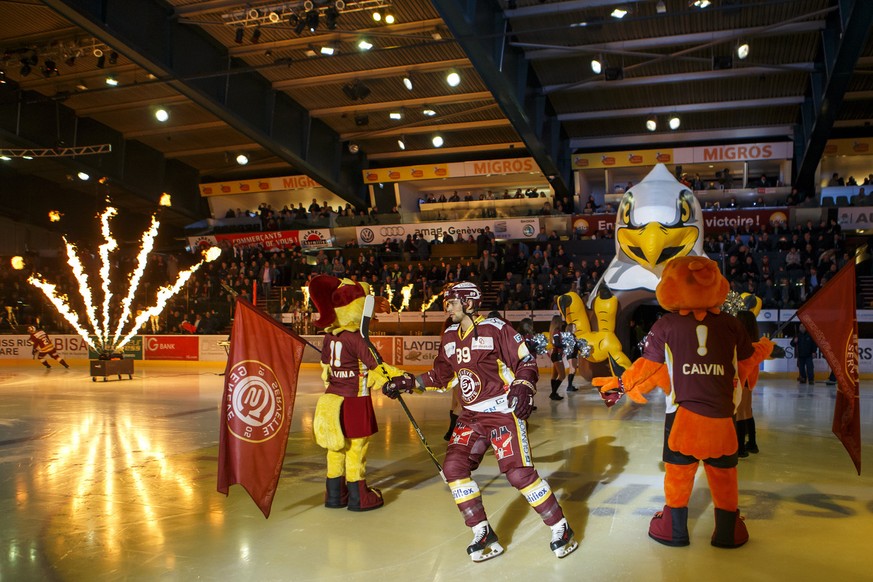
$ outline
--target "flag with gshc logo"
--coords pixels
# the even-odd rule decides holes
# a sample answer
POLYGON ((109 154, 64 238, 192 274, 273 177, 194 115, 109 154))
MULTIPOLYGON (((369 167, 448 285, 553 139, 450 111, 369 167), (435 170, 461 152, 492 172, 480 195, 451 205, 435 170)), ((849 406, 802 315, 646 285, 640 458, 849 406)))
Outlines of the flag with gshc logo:
POLYGON ((285 454, 296 392, 299 369, 305 344, 301 339, 248 302, 238 299, 232 328, 221 411, 217 490, 227 496, 230 485, 241 484, 266 517, 269 517, 285 454))

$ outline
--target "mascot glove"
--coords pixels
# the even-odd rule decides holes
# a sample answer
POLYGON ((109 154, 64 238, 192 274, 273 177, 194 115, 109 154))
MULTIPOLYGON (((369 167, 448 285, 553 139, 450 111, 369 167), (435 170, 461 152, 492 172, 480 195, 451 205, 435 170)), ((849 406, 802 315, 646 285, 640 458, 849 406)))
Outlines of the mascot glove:
POLYGON ((382 388, 382 393, 386 396, 392 399, 397 399, 403 392, 408 394, 413 392, 416 384, 415 379, 410 373, 404 373, 403 375, 392 378, 392 379, 384 384, 382 388))
POLYGON ((621 398, 625 393, 623 385, 620 377, 611 376, 609 377, 598 377, 592 379, 592 384, 600 389, 600 395, 607 407, 610 408, 619 402, 621 398))
POLYGON ((526 420, 530 415, 533 409, 533 400, 534 392, 530 387, 529 382, 520 380, 516 380, 509 386, 508 397, 509 405, 514 411, 516 417, 521 420, 526 420))

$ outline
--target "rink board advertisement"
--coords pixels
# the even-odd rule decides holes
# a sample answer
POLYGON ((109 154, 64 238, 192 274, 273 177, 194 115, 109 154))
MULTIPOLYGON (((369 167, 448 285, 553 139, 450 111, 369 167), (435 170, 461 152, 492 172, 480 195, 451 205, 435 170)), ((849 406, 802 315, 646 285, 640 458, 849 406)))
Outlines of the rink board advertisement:
POLYGON ((517 219, 502 219, 463 221, 456 223, 439 222, 365 226, 356 228, 356 237, 359 245, 383 244, 386 239, 405 239, 407 235, 419 235, 430 241, 436 237, 441 239, 445 234, 450 234, 456 241, 465 240, 472 235, 475 239, 487 226, 497 239, 534 239, 539 233, 539 218, 521 218, 517 219))
MULTIPOLYGON (((204 361, 225 362, 227 357, 226 349, 219 343, 229 339, 226 335, 148 335, 134 337, 125 348, 125 357, 138 360, 163 361, 204 361)), ((372 341, 385 362, 397 366, 432 366, 440 345, 440 336, 371 336, 372 341)), ((57 348, 59 356, 66 359, 94 359, 98 356, 78 335, 49 335, 57 348)), ((0 340, 0 359, 14 359, 27 360, 32 358, 29 335, 1 335, 0 340)), ((767 360, 761 366, 762 371, 769 373, 792 374, 797 373, 797 364, 789 338, 775 338, 774 343, 785 348, 786 358, 767 360)), ((873 374, 873 339, 859 339, 859 354, 860 374, 873 374)), ((323 336, 302 336, 317 349, 306 347, 303 362, 319 363, 323 336)), ((830 368, 818 350, 814 359, 815 371, 820 375, 826 374, 830 368)), ((538 356, 538 363, 541 368, 547 368, 551 365, 547 354, 538 356)))

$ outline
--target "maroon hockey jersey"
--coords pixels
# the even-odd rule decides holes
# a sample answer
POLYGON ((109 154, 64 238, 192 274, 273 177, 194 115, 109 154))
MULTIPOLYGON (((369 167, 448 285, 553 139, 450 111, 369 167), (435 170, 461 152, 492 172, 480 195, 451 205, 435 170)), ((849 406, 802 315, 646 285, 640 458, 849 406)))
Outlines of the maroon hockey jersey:
POLYGON ((368 396, 369 392, 367 385, 368 372, 378 365, 370 350, 366 341, 359 333, 344 331, 337 335, 328 334, 324 336, 321 363, 329 368, 327 380, 329 384, 325 392, 345 397, 368 396))
POLYGON ((506 395, 509 386, 515 378, 527 380, 535 387, 538 377, 538 370, 535 358, 530 353, 521 334, 517 332, 505 321, 494 318, 484 319, 480 316, 476 318, 476 325, 462 334, 458 324, 451 325, 443 332, 440 348, 432 370, 420 376, 419 380, 426 389, 458 388, 462 403, 465 408, 482 412, 507 412, 504 397, 499 407, 493 407, 496 400, 506 395))

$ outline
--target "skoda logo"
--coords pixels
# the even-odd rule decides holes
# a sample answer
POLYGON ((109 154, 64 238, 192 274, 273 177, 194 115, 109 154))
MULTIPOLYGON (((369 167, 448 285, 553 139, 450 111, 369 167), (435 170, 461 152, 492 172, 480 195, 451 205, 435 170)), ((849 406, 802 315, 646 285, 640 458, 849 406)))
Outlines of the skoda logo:
POLYGON ((523 232, 524 236, 529 237, 533 236, 534 234, 534 226, 530 224, 528 224, 523 227, 523 232))
POLYGON ((401 226, 387 226, 380 228, 380 234, 384 237, 390 236, 393 237, 399 237, 405 235, 405 228, 401 226))
POLYGON ((367 243, 372 243, 375 237, 373 230, 369 228, 362 228, 360 235, 362 242, 367 243))

